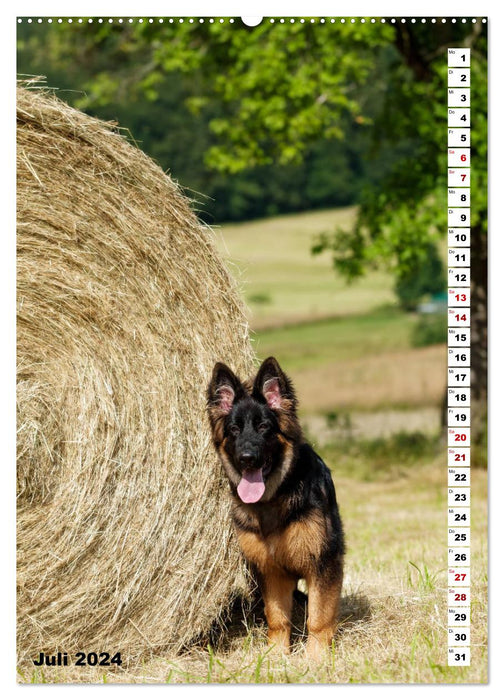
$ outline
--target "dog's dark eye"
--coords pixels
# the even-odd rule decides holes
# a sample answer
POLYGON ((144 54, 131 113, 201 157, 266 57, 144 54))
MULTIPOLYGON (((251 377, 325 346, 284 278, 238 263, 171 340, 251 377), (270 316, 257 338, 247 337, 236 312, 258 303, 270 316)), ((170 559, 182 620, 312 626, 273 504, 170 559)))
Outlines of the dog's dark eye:
POLYGON ((233 425, 230 427, 230 431, 233 436, 238 436, 240 433, 240 429, 238 425, 233 425))
POLYGON ((263 433, 267 432, 269 428, 269 424, 267 423, 260 423, 258 427, 258 431, 259 433, 263 433))

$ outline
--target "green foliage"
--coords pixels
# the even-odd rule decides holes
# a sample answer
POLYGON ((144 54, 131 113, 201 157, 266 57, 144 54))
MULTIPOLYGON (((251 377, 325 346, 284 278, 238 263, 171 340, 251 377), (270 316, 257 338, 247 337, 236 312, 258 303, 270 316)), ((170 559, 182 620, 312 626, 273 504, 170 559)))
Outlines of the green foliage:
POLYGON ((233 23, 149 23, 19 26, 19 72, 48 74, 49 83, 76 91, 61 93, 77 106, 128 126, 137 140, 186 187, 207 196, 195 195, 196 205, 216 220, 248 218, 317 207, 361 202, 359 218, 353 230, 324 233, 315 244, 315 252, 330 250, 335 268, 351 280, 379 264, 389 265, 402 285, 418 271, 435 241, 446 229, 446 47, 471 46, 472 226, 486 232, 486 24, 416 24, 316 22, 272 23, 266 20, 253 29, 237 20, 233 23))
POLYGON ((420 431, 408 432, 402 431, 386 437, 368 439, 356 437, 340 437, 321 448, 322 456, 328 464, 334 465, 338 475, 349 475, 362 481, 376 482, 382 480, 394 480, 405 475, 408 468, 417 467, 421 464, 428 464, 439 456, 443 448, 438 435, 428 435, 420 431))
POLYGON ((162 164, 195 197, 195 207, 210 221, 241 220, 319 207, 331 207, 356 203, 366 178, 362 157, 369 144, 369 129, 358 99, 373 65, 375 49, 393 36, 390 26, 356 26, 264 23, 252 31, 238 21, 234 24, 142 24, 65 25, 18 25, 18 72, 47 75, 48 84, 60 87, 60 95, 74 106, 127 127, 139 145, 162 164))
POLYGON ((389 54, 387 89, 381 111, 377 115, 373 129, 375 161, 380 163, 379 178, 369 177, 361 199, 360 216, 351 232, 341 230, 320 236, 312 250, 315 254, 328 250, 332 253, 334 267, 350 280, 363 274, 369 268, 381 263, 390 267, 397 279, 396 291, 404 308, 412 308, 423 294, 440 292, 444 284, 435 240, 446 232, 446 84, 446 47, 471 43, 471 150, 475 155, 471 162, 471 192, 475 193, 471 201, 471 223, 475 230, 486 230, 486 40, 480 27, 466 30, 466 36, 461 36, 459 28, 449 38, 444 31, 431 30, 427 36, 423 27, 410 28, 409 49, 403 46, 403 54, 389 54))
POLYGON ((488 469, 488 417, 486 411, 485 414, 481 416, 481 419, 483 424, 480 429, 481 431, 481 439, 476 443, 473 441, 471 445, 471 466, 477 468, 488 469))
POLYGON ((344 440, 352 440, 354 427, 350 412, 346 411, 341 411, 331 410, 326 413, 326 425, 329 430, 337 432, 340 437, 344 440))
POLYGON ((447 338, 447 317, 446 313, 427 314, 420 316, 417 323, 412 330, 411 343, 413 347, 422 347, 435 344, 445 343, 447 338))
POLYGON ((414 310, 419 301, 426 295, 440 294, 446 290, 446 279, 442 263, 437 248, 431 241, 427 241, 424 247, 413 251, 408 264, 400 267, 396 278, 395 290, 402 307, 406 310, 414 310))

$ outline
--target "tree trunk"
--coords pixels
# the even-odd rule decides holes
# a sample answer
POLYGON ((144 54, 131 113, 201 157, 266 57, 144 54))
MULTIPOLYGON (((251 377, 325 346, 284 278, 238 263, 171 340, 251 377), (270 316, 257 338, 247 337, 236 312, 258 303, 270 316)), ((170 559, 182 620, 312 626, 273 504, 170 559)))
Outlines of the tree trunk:
POLYGON ((481 224, 471 229, 471 446, 483 448, 481 452, 486 453, 487 418, 487 375, 488 367, 487 344, 487 234, 486 227, 481 224))

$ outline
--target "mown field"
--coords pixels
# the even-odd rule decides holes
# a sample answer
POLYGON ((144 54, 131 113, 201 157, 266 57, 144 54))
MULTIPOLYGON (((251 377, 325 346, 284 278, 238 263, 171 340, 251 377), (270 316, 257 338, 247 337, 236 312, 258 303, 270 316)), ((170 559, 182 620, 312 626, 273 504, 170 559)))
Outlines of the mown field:
POLYGON ((417 315, 404 313, 396 305, 392 276, 382 271, 374 271, 350 285, 334 272, 329 256, 314 256, 309 253, 316 233, 350 225, 356 213, 354 207, 279 217, 262 221, 223 227, 217 234, 223 254, 227 257, 232 271, 238 277, 250 314, 251 336, 259 359, 274 355, 293 380, 299 396, 301 415, 308 419, 333 413, 371 413, 397 411, 407 412, 415 427, 417 412, 430 409, 437 413, 432 426, 435 430, 439 423, 439 411, 444 391, 446 368, 446 348, 444 344, 412 347, 412 335, 418 320, 417 315))
MULTIPOLYGON (((138 665, 112 673, 89 668, 82 673, 72 669, 47 669, 42 672, 24 668, 20 679, 25 682, 170 683, 484 683, 487 679, 487 624, 486 473, 481 470, 472 471, 471 667, 451 667, 447 666, 446 541, 446 466, 435 445, 425 444, 412 450, 408 459, 399 451, 398 458, 389 459, 385 469, 381 446, 380 467, 377 471, 371 445, 346 455, 337 450, 323 455, 334 462, 333 475, 346 531, 348 548, 339 630, 328 660, 318 665, 308 662, 303 651, 302 623, 298 623, 298 636, 290 657, 276 657, 265 645, 264 622, 244 617, 235 619, 220 645, 194 647, 178 657, 153 657, 138 665)), ((393 442, 388 448, 398 450, 393 442)))
POLYGON ((382 272, 375 272, 349 287, 343 280, 335 275, 332 269, 329 255, 311 256, 310 249, 316 235, 322 232, 331 232, 336 226, 349 227, 355 218, 356 208, 347 208, 289 215, 251 222, 225 226, 216 230, 216 239, 223 255, 229 260, 233 274, 238 280, 245 300, 249 308, 252 326, 255 331, 274 326, 338 316, 347 316, 367 311, 380 305, 394 302, 391 277, 382 272))
POLYGON ((177 657, 155 657, 111 675, 89 669, 86 679, 71 669, 38 672, 21 668, 24 682, 73 681, 155 683, 483 683, 487 681, 487 472, 473 464, 471 476, 471 666, 450 668, 447 663, 447 472, 444 433, 441 428, 441 406, 446 380, 446 346, 442 343, 414 348, 411 337, 419 318, 401 311, 395 305, 392 278, 384 272, 375 272, 350 287, 334 274, 328 257, 311 257, 309 250, 314 234, 352 223, 354 208, 305 214, 225 227, 216 234, 249 307, 253 342, 260 360, 274 354, 297 388, 304 431, 331 467, 347 536, 348 548, 339 631, 328 659, 319 665, 308 662, 304 656, 303 617, 301 609, 291 657, 279 657, 265 647, 265 626, 261 618, 241 614, 229 621, 229 633, 211 646, 193 647, 177 657))

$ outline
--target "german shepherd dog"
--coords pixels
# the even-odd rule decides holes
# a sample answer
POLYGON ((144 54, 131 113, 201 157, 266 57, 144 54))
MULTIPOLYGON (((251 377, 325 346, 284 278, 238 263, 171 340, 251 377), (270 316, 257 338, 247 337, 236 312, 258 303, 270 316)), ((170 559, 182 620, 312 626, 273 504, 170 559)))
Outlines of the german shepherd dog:
POLYGON ((293 595, 299 579, 305 579, 308 587, 308 632, 307 655, 317 659, 331 643, 337 621, 343 574, 344 536, 333 484, 329 470, 322 460, 304 440, 296 412, 297 402, 291 381, 283 372, 275 358, 271 357, 263 361, 254 380, 243 382, 224 364, 216 363, 208 389, 208 413, 215 447, 229 481, 232 497, 232 516, 239 544, 257 579, 265 605, 269 643, 289 652, 293 595))

